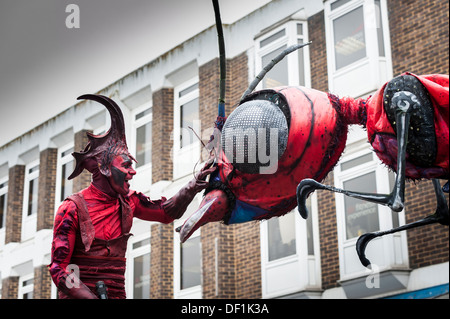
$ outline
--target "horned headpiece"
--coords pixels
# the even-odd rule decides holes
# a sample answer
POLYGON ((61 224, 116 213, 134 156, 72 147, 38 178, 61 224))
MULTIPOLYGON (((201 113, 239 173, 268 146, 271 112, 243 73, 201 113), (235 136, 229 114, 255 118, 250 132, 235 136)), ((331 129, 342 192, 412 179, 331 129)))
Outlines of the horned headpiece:
POLYGON ((87 132, 87 134, 89 141, 82 152, 73 152, 72 154, 76 161, 75 169, 68 179, 72 179, 79 175, 83 170, 85 168, 84 163, 88 158, 93 158, 98 162, 100 173, 106 176, 110 176, 110 164, 115 155, 126 154, 128 157, 136 162, 135 158, 129 153, 126 142, 124 119, 120 107, 111 99, 105 96, 90 94, 79 96, 77 100, 85 99, 92 100, 102 104, 106 107, 110 114, 111 120, 111 127, 105 134, 97 135, 87 132))

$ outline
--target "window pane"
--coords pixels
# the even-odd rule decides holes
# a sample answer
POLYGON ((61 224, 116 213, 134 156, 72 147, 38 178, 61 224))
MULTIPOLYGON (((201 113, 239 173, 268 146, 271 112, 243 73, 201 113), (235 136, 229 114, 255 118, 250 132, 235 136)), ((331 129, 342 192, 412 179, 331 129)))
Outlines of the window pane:
POLYGON ((147 115, 152 113, 152 109, 150 108, 148 109, 147 109, 135 115, 135 120, 137 120, 147 115))
POLYGON ((135 249, 142 247, 146 245, 150 245, 150 238, 149 238, 142 240, 138 242, 133 243, 132 248, 135 249))
MULTIPOLYGON (((263 80, 263 88, 275 87, 279 86, 288 85, 288 65, 287 63, 288 59, 284 58, 271 69, 266 75, 263 80)), ((262 66, 264 67, 274 58, 284 50, 286 49, 286 45, 277 49, 262 57, 262 66)))
MULTIPOLYGON (((314 248, 313 233, 312 216, 311 216, 309 216, 306 221, 307 225, 307 243, 308 255, 314 255, 314 248)), ((306 202, 306 205, 307 209, 310 213, 310 215, 311 215, 312 210, 311 203, 311 197, 309 197, 306 202)))
POLYGON ((23 299, 33 299, 33 292, 31 291, 32 292, 24 293, 23 295, 23 299))
MULTIPOLYGON (((300 86, 304 86, 305 84, 305 75, 304 64, 305 66, 304 59, 304 50, 302 49, 298 50, 297 49, 298 60, 298 64, 299 68, 298 73, 299 71, 299 84, 300 86)), ((303 40, 298 40, 298 44, 303 44, 303 40)))
POLYGON ((195 83, 195 84, 179 92, 178 96, 181 97, 182 97, 198 89, 198 83, 195 83))
POLYGON ((333 10, 345 4, 346 3, 350 2, 350 0, 338 0, 331 4, 331 10, 333 10))
POLYGON ((64 157, 70 155, 74 150, 74 148, 71 148, 61 153, 61 157, 64 157))
POLYGON ((194 141, 194 135, 192 131, 189 127, 194 128, 194 121, 198 121, 199 117, 199 107, 198 98, 197 98, 182 105, 181 104, 180 110, 181 114, 180 115, 181 120, 180 127, 181 131, 180 136, 180 143, 181 147, 183 147, 193 143, 194 141))
POLYGON ((28 210, 27 215, 29 216, 34 214, 37 213, 37 209, 38 191, 38 177, 34 179, 29 181, 29 185, 28 210))
POLYGON ((363 8, 362 6, 338 18, 333 21, 334 35, 334 41, 336 64, 336 69, 339 69, 363 58, 366 56, 366 50, 364 30, 364 25, 363 8))
POLYGON ((385 55, 384 41, 383 32, 383 27, 381 17, 381 7, 380 2, 379 0, 375 0, 376 20, 377 36, 378 44, 379 56, 380 56, 384 57, 385 55))
POLYGON ((151 159, 152 137, 152 124, 151 122, 137 128, 136 133, 136 158, 137 162, 136 167, 139 167, 146 164, 151 163, 151 159))
MULTIPOLYGON (((346 232, 347 240, 361 235, 365 233, 379 230, 378 208, 377 204, 345 196, 344 198, 346 222, 346 232)), ((367 174, 357 177, 348 181, 344 182, 344 189, 368 193, 376 193, 376 182, 375 171, 367 174)))
POLYGON ((292 255, 296 253, 295 226, 295 215, 292 213, 290 213, 278 218, 273 218, 268 220, 268 239, 269 261, 275 260, 281 258, 292 255))
POLYGON ((150 299, 150 254, 146 254, 141 256, 134 258, 134 285, 133 292, 134 290, 133 297, 135 299, 150 299))
POLYGON ((274 41, 284 36, 285 36, 285 29, 282 29, 282 30, 265 39, 261 41, 260 42, 260 48, 264 47, 265 45, 269 44, 274 41))
MULTIPOLYGON (((392 218, 393 228, 399 227, 400 225, 399 217, 399 213, 392 210, 391 209, 392 218)), ((390 171, 388 172, 389 184, 389 189, 391 190, 394 188, 395 184, 396 175, 394 172, 390 171)))
POLYGON ((341 166, 341 170, 343 171, 368 162, 372 161, 373 157, 372 158, 372 153, 369 153, 365 155, 359 157, 342 163, 341 166))
POLYGON ((73 170, 73 161, 71 161, 61 166, 63 167, 62 168, 61 181, 61 192, 60 201, 62 201, 66 198, 72 194, 73 188, 72 189, 73 184, 73 180, 68 180, 68 178, 73 170))
POLYGON ((0 196, 0 229, 4 227, 4 223, 6 218, 7 197, 7 194, 4 194, 0 196))
POLYGON ((187 288, 196 286, 201 284, 200 259, 201 254, 200 249, 200 236, 192 238, 183 243, 180 248, 181 272, 181 289, 185 289, 187 288))

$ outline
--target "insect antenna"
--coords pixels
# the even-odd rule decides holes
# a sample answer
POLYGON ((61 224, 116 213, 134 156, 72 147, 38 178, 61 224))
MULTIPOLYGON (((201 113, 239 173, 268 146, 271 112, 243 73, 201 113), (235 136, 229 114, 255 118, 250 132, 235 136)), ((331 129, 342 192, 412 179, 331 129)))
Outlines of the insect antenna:
POLYGON ((311 40, 310 42, 303 44, 299 44, 293 45, 284 50, 267 64, 250 84, 248 88, 244 93, 241 98, 241 101, 249 94, 254 90, 259 83, 270 70, 287 55, 293 52, 310 44, 311 44, 311 40))

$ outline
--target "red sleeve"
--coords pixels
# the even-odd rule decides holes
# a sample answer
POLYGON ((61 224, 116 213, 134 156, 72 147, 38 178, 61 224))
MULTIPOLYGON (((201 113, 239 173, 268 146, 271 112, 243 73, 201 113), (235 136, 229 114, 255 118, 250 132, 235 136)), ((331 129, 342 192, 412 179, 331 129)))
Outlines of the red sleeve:
POLYGON ((149 221, 155 221, 160 222, 166 224, 173 222, 174 220, 173 218, 166 214, 163 208, 163 204, 167 199, 163 197, 159 200, 152 200, 148 197, 141 193, 136 192, 131 195, 130 198, 134 205, 134 217, 144 220, 149 221))
POLYGON ((61 279, 67 276, 66 269, 70 261, 75 245, 76 234, 78 227, 77 207, 72 201, 66 200, 60 206, 56 214, 54 226, 53 239, 51 253, 51 262, 48 266, 53 281, 58 288, 61 279))

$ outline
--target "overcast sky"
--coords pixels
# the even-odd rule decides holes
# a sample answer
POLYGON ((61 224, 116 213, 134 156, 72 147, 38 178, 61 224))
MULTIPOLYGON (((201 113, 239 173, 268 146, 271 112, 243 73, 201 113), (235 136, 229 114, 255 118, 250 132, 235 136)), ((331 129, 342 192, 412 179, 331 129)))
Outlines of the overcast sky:
MULTIPOLYGON (((0 147, 76 103, 76 97, 87 92, 96 92, 166 52, 180 43, 214 24, 214 14, 211 0, 5 0, 0 0, 0 147), (80 11, 79 28, 66 28, 66 18, 73 12, 65 12, 68 4, 76 4, 80 11)), ((220 0, 222 23, 232 23, 269 2, 269 0, 220 0)))

